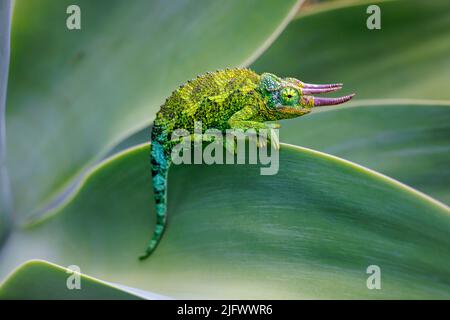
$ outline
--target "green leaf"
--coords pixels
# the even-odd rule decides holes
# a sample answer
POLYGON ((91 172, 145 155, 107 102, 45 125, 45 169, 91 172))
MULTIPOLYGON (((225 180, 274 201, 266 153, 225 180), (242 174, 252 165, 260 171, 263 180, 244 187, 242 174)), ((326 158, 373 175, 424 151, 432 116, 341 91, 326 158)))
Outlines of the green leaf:
POLYGON ((1 252, 0 277, 28 259, 39 258, 63 265, 75 264, 88 274, 106 281, 116 282, 178 298, 450 298, 450 251, 442 249, 450 247, 450 210, 441 204, 389 178, 338 158, 308 149, 281 145, 279 173, 273 176, 261 176, 258 165, 193 165, 173 166, 169 176, 169 225, 161 244, 148 260, 141 262, 137 259, 151 236, 154 213, 148 160, 149 146, 142 145, 113 157, 91 172, 70 201, 47 217, 31 226, 15 232, 1 252), (381 290, 368 290, 366 268, 374 264, 381 268, 381 290))
POLYGON ((5 118, 5 111, 6 95, 10 53, 11 1, 9 0, 2 0, 0 3, 0 246, 7 235, 9 228, 12 212, 9 180, 6 167, 6 140, 5 133, 6 129, 5 118))
POLYGON ((53 300, 58 299, 64 300, 71 299, 110 299, 133 300, 145 298, 158 298, 158 295, 146 294, 140 291, 138 295, 134 289, 127 290, 123 287, 96 279, 80 273, 79 288, 68 289, 67 282, 73 283, 70 278, 74 276, 74 269, 65 268, 45 261, 31 260, 22 265, 13 272, 0 287, 0 299, 17 299, 38 300, 49 299, 53 300))
POLYGON ((311 10, 292 21, 272 45, 252 66, 258 72, 268 71, 279 75, 296 77, 307 82, 318 83, 344 82, 344 92, 357 92, 357 99, 366 98, 403 98, 450 99, 449 81, 450 77, 450 30, 450 2, 446 0, 436 0, 430 1, 412 0, 410 1, 376 1, 346 6, 330 4, 329 9, 311 10), (365 11, 370 4, 377 4, 381 10, 381 30, 369 30, 366 26, 366 21, 369 16, 365 11))
POLYGON ((376 100, 371 103, 365 101, 360 105, 348 107, 337 107, 326 112, 317 112, 302 118, 284 122, 280 131, 280 141, 315 149, 350 160, 385 174, 424 192, 446 203, 450 203, 450 173, 448 169, 450 161, 450 102, 438 104, 409 101, 394 103, 384 103, 376 100))
POLYGON ((132 1, 113 0, 108 2, 85 0, 15 0, 12 40, 13 44, 7 113, 8 131, 8 161, 14 197, 15 210, 22 216, 38 211, 58 195, 78 174, 98 160, 108 149, 130 133, 151 123, 157 110, 167 96, 180 84, 200 73, 222 67, 248 64, 268 45, 287 23, 297 10, 297 0, 275 2, 270 0, 228 1, 191 0, 161 1, 136 0, 132 1), (81 30, 67 30, 66 25, 68 5, 78 5, 81 10, 81 30))

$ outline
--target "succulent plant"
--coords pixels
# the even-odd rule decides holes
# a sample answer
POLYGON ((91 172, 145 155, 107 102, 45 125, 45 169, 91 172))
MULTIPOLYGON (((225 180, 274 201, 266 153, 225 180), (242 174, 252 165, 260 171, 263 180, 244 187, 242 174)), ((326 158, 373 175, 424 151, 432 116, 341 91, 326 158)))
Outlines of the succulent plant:
POLYGON ((1 154, 0 241, 0 299, 102 298, 128 299, 201 298, 260 298, 289 299, 307 298, 382 299, 450 299, 450 142, 450 30, 449 1, 375 1, 382 11, 382 30, 369 30, 366 26, 368 2, 335 2, 300 8, 301 1, 242 0, 218 1, 135 1, 49 0, 15 0, 9 32, 11 0, 0 0, 0 150, 1 154), (168 211, 171 219, 163 242, 146 262, 137 259, 152 231, 154 215, 149 158, 149 127, 164 98, 178 85, 200 73, 219 68, 246 66, 260 73, 267 71, 319 83, 338 79, 359 95, 349 106, 328 108, 283 124, 280 134, 280 169, 276 176, 260 176, 258 165, 176 165, 170 173, 168 211), (66 29, 67 7, 77 3, 82 14, 82 30, 66 29), (78 266, 81 273, 81 290, 68 290, 69 266, 78 266), (370 266, 378 266, 381 273, 381 291, 367 288, 370 266), (10 34, 12 58, 8 60, 10 34))

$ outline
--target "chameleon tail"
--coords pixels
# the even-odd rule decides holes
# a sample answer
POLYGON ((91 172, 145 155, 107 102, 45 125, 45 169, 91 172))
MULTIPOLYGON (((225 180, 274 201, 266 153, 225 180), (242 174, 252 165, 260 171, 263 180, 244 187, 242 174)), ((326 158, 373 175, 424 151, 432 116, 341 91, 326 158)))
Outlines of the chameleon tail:
MULTIPOLYGON (((167 188, 168 172, 171 163, 170 156, 170 152, 166 151, 164 146, 168 146, 162 141, 157 141, 159 140, 152 137, 151 152, 152 174, 152 179, 156 213, 156 226, 152 238, 148 244, 144 255, 138 258, 143 260, 150 256, 157 246, 165 230, 167 217, 167 196, 166 192, 167 188)), ((152 135, 155 134, 153 130, 152 135)))

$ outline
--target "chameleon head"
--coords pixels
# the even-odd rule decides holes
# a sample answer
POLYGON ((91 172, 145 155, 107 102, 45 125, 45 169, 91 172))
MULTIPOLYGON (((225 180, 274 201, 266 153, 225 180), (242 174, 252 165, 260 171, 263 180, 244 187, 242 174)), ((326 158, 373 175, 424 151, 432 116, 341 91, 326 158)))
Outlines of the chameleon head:
POLYGON ((309 113, 313 107, 336 105, 349 101, 355 95, 353 94, 335 98, 316 97, 312 95, 336 91, 342 88, 342 84, 338 83, 334 84, 308 84, 294 78, 282 78, 270 73, 263 73, 260 78, 260 81, 258 89, 263 96, 270 114, 273 120, 292 118, 300 116, 309 113))

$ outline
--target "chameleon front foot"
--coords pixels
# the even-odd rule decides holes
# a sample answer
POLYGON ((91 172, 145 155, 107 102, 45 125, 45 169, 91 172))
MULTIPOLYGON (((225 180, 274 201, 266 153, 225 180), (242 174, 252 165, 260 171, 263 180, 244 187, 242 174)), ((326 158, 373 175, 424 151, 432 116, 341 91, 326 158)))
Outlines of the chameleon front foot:
POLYGON ((279 150, 280 148, 279 138, 277 130, 280 126, 279 124, 268 124, 266 130, 267 128, 267 134, 261 134, 261 130, 257 135, 250 135, 249 137, 249 141, 253 141, 259 148, 264 148, 270 143, 274 150, 279 150))

